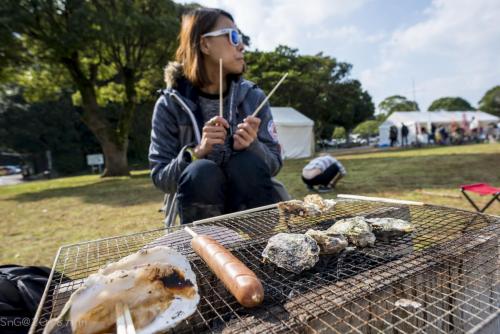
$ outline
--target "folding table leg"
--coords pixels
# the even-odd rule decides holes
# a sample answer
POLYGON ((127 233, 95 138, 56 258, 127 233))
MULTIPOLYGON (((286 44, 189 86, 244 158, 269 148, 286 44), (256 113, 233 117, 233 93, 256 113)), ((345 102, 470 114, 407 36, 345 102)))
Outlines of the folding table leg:
POLYGON ((490 201, 486 204, 482 210, 479 211, 482 212, 483 212, 496 200, 500 201, 499 197, 500 195, 500 193, 498 193, 494 195, 490 201))
POLYGON ((463 195, 464 195, 469 202, 476 210, 476 211, 481 212, 482 212, 481 210, 472 200, 462 188, 461 191, 463 195))

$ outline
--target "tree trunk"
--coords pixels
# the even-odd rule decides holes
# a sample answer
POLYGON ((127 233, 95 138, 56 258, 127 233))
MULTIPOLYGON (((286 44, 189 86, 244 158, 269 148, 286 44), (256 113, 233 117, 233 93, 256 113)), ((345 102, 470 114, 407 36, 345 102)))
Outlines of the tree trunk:
POLYGON ((127 139, 123 146, 119 146, 112 142, 101 143, 105 160, 105 168, 102 177, 117 176, 130 176, 128 165, 127 153, 128 143, 127 139))
POLYGON ((91 79, 86 78, 80 67, 78 56, 75 52, 71 58, 66 58, 62 59, 63 64, 66 66, 75 82, 82 97, 82 105, 84 112, 82 116, 82 120, 96 137, 100 144, 103 152, 105 164, 105 170, 101 177, 116 176, 130 176, 127 157, 128 141, 128 133, 130 126, 130 121, 132 116, 128 116, 130 106, 126 105, 127 113, 127 117, 126 122, 118 126, 118 131, 107 120, 105 116, 100 113, 93 81, 96 74, 91 75, 91 79))
POLYGON ((97 103, 94 99, 93 91, 88 89, 81 89, 84 113, 81 119, 88 127, 96 137, 101 146, 104 157, 105 167, 102 177, 115 176, 129 176, 127 153, 128 145, 128 132, 124 134, 119 138, 117 132, 104 116, 100 115, 97 103))

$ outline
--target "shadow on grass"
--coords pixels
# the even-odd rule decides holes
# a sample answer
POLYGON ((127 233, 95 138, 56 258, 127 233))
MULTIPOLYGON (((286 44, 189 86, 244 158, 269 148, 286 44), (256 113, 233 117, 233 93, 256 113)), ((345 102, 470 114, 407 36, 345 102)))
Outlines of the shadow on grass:
MULTIPOLYGON (((500 174, 497 169, 500 164, 500 154, 456 154, 441 156, 437 155, 427 156, 370 158, 341 161, 347 169, 348 175, 339 182, 336 188, 336 193, 369 193, 389 191, 413 191, 419 189, 444 188, 458 188, 460 184, 480 182, 486 182, 495 185, 500 184, 500 174)), ((85 203, 100 204, 118 207, 155 203, 160 207, 163 199, 163 194, 155 188, 147 174, 139 174, 126 179, 104 179, 92 184, 42 190, 37 192, 20 194, 6 199, 11 201, 27 202, 72 197, 81 198, 85 203)), ((292 197, 297 198, 303 197, 307 192, 300 176, 302 168, 307 160, 286 161, 278 177, 286 186, 292 197)))
MULTIPOLYGON (((369 193, 389 191, 413 191, 418 189, 447 188, 457 188, 462 184, 484 182, 496 185, 500 183, 500 173, 498 172, 500 164, 500 154, 454 154, 441 156, 437 155, 427 156, 370 158, 348 160, 342 161, 347 170, 348 175, 338 183, 336 189, 336 193, 369 193)), ((305 160, 300 161, 287 161, 283 170, 278 177, 287 187, 293 198, 301 197, 308 192, 300 179, 301 169, 305 164, 305 160)))
POLYGON ((6 199, 6 200, 22 202, 33 202, 50 199, 56 199, 73 197, 80 198, 84 203, 107 205, 117 207, 122 207, 134 205, 139 205, 151 203, 158 203, 158 207, 162 205, 163 194, 158 190, 154 186, 148 175, 133 175, 129 178, 123 179, 103 179, 98 182, 84 185, 72 186, 60 188, 48 189, 36 192, 19 194, 6 199))

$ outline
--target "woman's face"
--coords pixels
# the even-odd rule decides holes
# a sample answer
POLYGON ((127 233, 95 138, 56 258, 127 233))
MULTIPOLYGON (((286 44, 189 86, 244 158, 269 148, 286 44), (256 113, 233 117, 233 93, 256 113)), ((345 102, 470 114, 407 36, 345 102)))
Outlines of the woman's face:
MULTIPOLYGON (((243 72, 245 64, 243 55, 244 47, 243 42, 236 46, 235 46, 230 42, 228 33, 220 36, 203 37, 201 42, 202 48, 202 52, 204 53, 205 63, 208 63, 213 66, 219 66, 219 59, 223 59, 223 67, 225 74, 240 74, 243 72)), ((225 16, 221 15, 218 19, 216 24, 212 31, 229 28, 237 29, 236 24, 225 16)))

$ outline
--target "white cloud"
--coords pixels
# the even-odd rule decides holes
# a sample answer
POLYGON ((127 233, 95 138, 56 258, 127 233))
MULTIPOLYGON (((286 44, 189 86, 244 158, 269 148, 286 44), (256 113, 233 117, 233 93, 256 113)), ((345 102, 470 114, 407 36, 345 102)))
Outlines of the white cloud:
MULTIPOLYGON (((386 35, 382 33, 368 35, 358 27, 354 25, 347 25, 333 28, 326 27, 322 27, 318 29, 308 30, 305 35, 307 39, 316 40, 322 42, 326 42, 330 44, 336 44, 345 46, 348 45, 352 45, 358 43, 367 43, 369 44, 378 43, 384 39, 386 35)), ((318 44, 321 45, 325 44, 318 44)))
POLYGON ((252 48, 257 48, 263 50, 271 50, 280 44, 301 48, 305 37, 311 35, 320 30, 332 20, 338 17, 347 17, 361 7, 368 0, 353 0, 349 1, 339 0, 309 0, 305 3, 301 0, 241 0, 237 1, 225 0, 201 0, 197 2, 205 6, 221 8, 227 10, 235 17, 235 21, 245 34, 250 35, 252 48))
MULTIPOLYGON (((252 49, 271 50, 281 43, 299 49, 301 53, 313 54, 320 51, 353 64, 353 76, 359 76, 363 85, 373 97, 376 105, 387 96, 399 94, 412 98, 414 92, 421 109, 426 109, 434 99, 444 96, 462 96, 475 106, 487 89, 499 83, 500 73, 500 0, 432 0, 426 9, 402 18, 395 16, 384 19, 394 23, 380 28, 381 21, 373 19, 386 14, 386 8, 391 6, 383 1, 375 7, 370 0, 300 0, 198 0, 201 5, 226 9, 234 15, 237 24, 251 39, 252 49), (379 23, 363 25, 356 19, 362 16, 367 23, 371 20, 379 23), (416 89, 411 86, 414 80, 416 89)), ((399 5, 409 12, 416 10, 411 5, 403 2, 399 5)))
POLYGON ((409 27, 395 31, 379 50, 379 63, 376 67, 365 69, 361 74, 361 80, 378 101, 392 94, 403 94, 412 99, 413 90, 411 86, 412 78, 416 81, 415 95, 423 110, 435 99, 444 96, 462 96, 475 105, 485 91, 498 83, 500 72, 500 26, 497 21, 500 16, 500 3, 495 0, 436 0, 425 12, 425 19, 409 27))

